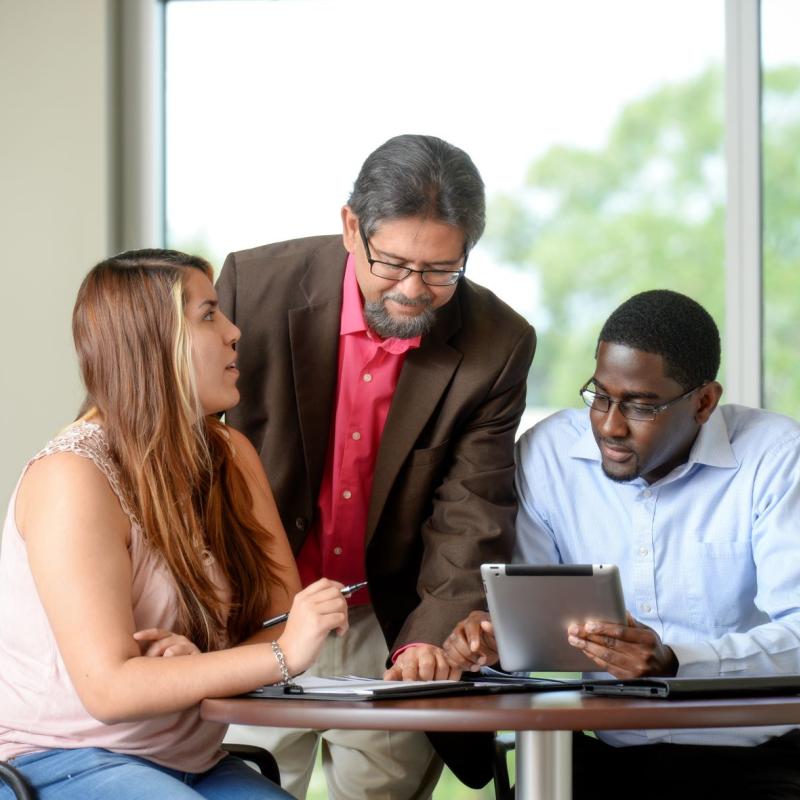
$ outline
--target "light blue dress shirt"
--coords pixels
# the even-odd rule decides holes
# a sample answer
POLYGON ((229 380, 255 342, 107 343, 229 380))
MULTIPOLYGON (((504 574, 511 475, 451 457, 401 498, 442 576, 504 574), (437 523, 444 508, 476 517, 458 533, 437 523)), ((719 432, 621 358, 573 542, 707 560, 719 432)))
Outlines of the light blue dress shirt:
MULTIPOLYGON (((619 565, 626 605, 634 617, 654 629, 677 655, 680 677, 786 673, 800 673, 800 425, 792 419, 756 409, 730 405, 719 407, 700 430, 687 462, 651 485, 641 478, 620 484, 604 476, 600 454, 590 427, 588 409, 562 411, 537 424, 518 441, 516 486, 519 499, 515 561, 527 563, 610 563, 619 565)), ((667 741, 679 743, 753 745, 791 729, 787 727, 654 731, 616 731, 597 734, 614 746, 667 741)))

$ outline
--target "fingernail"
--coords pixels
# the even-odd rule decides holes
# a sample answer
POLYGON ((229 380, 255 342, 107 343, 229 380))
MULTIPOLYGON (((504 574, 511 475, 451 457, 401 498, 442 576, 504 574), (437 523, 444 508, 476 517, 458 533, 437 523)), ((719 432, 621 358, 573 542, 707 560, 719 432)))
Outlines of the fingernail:
POLYGON ((569 644, 575 646, 581 646, 582 642, 583 641, 574 636, 569 636, 568 639, 569 644))
POLYGON ((576 635, 578 632, 578 626, 575 624, 571 624, 568 628, 568 633, 572 635, 576 635))
POLYGON ((588 632, 592 632, 597 631, 598 627, 597 623, 591 621, 586 623, 585 627, 588 632))
POLYGON ((470 671, 473 672, 477 672, 480 670, 480 666, 478 664, 474 664, 470 666, 470 671))

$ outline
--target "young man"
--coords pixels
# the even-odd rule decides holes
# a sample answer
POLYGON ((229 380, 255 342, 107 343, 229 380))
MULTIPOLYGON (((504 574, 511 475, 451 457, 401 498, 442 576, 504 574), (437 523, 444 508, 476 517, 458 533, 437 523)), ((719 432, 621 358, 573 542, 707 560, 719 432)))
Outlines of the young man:
MULTIPOLYGON (((483 232, 485 207, 483 182, 468 154, 435 137, 406 135, 389 140, 366 159, 342 215, 343 235, 310 238, 270 245, 229 255, 219 281, 220 307, 243 332, 238 351, 241 403, 227 418, 250 438, 261 456, 305 584, 322 575, 350 584, 367 578, 370 587, 352 597, 349 635, 330 641, 317 666, 320 674, 384 675, 396 679, 449 677, 451 670, 438 643, 481 598, 479 563, 510 554, 516 505, 513 490, 513 438, 524 406, 526 379, 536 343, 532 327, 491 293, 464 277, 468 254, 483 232)), ((261 731, 248 737, 268 746, 279 761, 284 785, 294 794, 304 795, 320 734, 330 794, 334 798, 423 797, 429 795, 442 767, 424 734, 329 731, 261 731)), ((465 782, 479 786, 490 778, 489 768, 460 744, 451 747, 448 762, 465 782)), ((446 758, 449 739, 439 736, 437 746, 446 758)))
MULTIPOLYGON (((580 391, 589 411, 563 410, 534 427, 518 443, 516 485, 520 503, 515 560, 527 563, 613 563, 619 566, 630 616, 624 626, 590 620, 563 633, 587 657, 587 668, 622 678, 645 676, 714 676, 800 672, 800 424, 786 417, 740 406, 717 406, 723 389, 716 380, 720 357, 719 331, 708 313, 690 298, 670 291, 650 291, 632 297, 610 316, 599 336, 594 373, 580 391)), ((784 727, 739 729, 598 732, 598 739, 575 736, 575 797, 596 797, 613 775, 613 797, 724 796, 769 798, 800 795, 800 732, 784 727)), ((451 661, 464 669, 497 657, 486 612, 475 612, 456 628, 445 644, 451 661)))

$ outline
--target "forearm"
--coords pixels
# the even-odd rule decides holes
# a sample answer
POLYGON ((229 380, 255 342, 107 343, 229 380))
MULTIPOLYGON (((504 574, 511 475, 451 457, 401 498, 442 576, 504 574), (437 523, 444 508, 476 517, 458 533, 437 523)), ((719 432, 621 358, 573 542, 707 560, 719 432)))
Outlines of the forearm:
POLYGON ((692 643, 669 643, 679 662, 678 676, 682 677, 751 674, 800 673, 800 620, 775 621, 758 626, 747 633, 730 633, 716 639, 692 643))
POLYGON ((142 719, 183 710, 192 707, 207 697, 222 697, 244 693, 262 685, 282 680, 280 668, 270 645, 261 643, 214 652, 168 658, 136 656, 115 665, 98 665, 96 673, 85 675, 75 682, 79 696, 90 714, 106 724, 142 719))
POLYGON ((508 561, 511 554, 517 505, 514 489, 514 439, 525 404, 526 380, 535 340, 530 329, 520 340, 506 363, 506 368, 480 407, 476 408, 454 443, 449 468, 435 492, 430 516, 421 527, 424 556, 417 585, 420 602, 407 619, 395 642, 397 647, 416 641, 426 641, 441 645, 456 624, 474 610, 486 607, 480 575, 481 563, 508 561))
POLYGON ((467 494, 454 475, 439 492, 432 517, 423 524, 422 535, 425 554, 416 587, 419 602, 406 619, 394 642, 395 649, 412 642, 428 642, 440 646, 456 624, 474 610, 485 608, 485 599, 480 574, 481 563, 509 561, 511 551, 515 506, 511 489, 512 466, 505 469, 495 471, 492 489, 487 486, 492 480, 484 475, 485 486, 478 486, 477 478, 472 484, 473 492, 467 494), (507 493, 497 487, 507 483, 507 493), (494 492, 490 500, 484 492, 494 492))

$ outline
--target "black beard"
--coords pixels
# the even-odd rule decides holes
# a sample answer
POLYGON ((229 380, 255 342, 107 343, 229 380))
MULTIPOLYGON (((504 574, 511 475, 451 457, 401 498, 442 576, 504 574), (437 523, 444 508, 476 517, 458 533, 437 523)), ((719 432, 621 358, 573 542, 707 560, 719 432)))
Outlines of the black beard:
POLYGON ((601 467, 605 476, 611 480, 618 483, 624 483, 629 482, 641 476, 637 464, 637 468, 631 473, 627 475, 620 475, 609 473, 601 459, 601 467))

